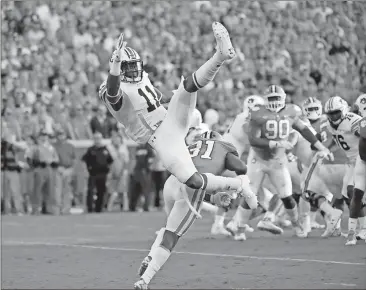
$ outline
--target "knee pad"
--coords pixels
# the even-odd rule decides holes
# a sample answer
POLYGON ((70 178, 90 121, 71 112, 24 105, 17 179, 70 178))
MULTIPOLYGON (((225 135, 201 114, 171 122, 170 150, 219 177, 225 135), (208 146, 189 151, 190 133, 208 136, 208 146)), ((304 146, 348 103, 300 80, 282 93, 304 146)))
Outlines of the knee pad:
POLYGON ((347 195, 349 200, 351 200, 353 195, 354 190, 354 186, 348 185, 347 188, 347 195))
POLYGON ((320 198, 322 198, 326 199, 326 197, 324 195, 313 192, 311 191, 307 190, 303 193, 302 197, 307 201, 310 203, 311 207, 318 209, 319 207, 318 202, 320 198))
POLYGON ((187 181, 185 184, 189 187, 195 189, 205 189, 205 188, 207 184, 207 176, 203 174, 200 174, 197 172, 191 176, 187 181))
POLYGON ((344 211, 344 209, 345 197, 341 197, 343 198, 336 198, 333 203, 333 208, 334 208, 344 211))
POLYGON ((299 204, 300 199, 301 195, 301 194, 294 193, 293 195, 293 199, 294 198, 296 203, 299 204))
POLYGON ((287 196, 289 197, 281 198, 283 202, 285 208, 287 209, 291 209, 295 208, 296 204, 296 203, 295 199, 291 196, 287 196))
POLYGON ((175 246, 178 240, 179 240, 179 236, 176 234, 168 230, 165 230, 164 232, 163 239, 160 245, 171 252, 175 246))
POLYGON ((187 92, 192 93, 197 92, 199 89, 198 84, 196 80, 193 79, 196 78, 195 73, 193 73, 193 74, 184 79, 183 84, 184 88, 187 92))

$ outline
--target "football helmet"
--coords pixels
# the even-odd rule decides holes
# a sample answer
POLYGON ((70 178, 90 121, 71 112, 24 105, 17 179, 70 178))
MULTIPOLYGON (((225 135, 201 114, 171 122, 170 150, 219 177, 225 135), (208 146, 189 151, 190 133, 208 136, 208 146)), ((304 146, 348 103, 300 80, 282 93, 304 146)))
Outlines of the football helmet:
POLYGON ((285 107, 286 95, 285 91, 280 86, 274 85, 272 85, 268 87, 264 93, 264 97, 266 104, 266 108, 271 111, 274 112, 278 112, 285 107))
POLYGON ((323 109, 321 102, 315 97, 308 97, 303 103, 302 107, 303 115, 307 117, 310 121, 315 121, 319 119, 321 117, 323 109))
POLYGON ((202 115, 199 110, 195 108, 191 116, 191 118, 189 128, 193 127, 197 127, 200 126, 203 121, 202 116, 202 115))
POLYGON ((348 104, 345 100, 338 96, 334 96, 329 99, 326 103, 324 107, 324 112, 327 116, 331 124, 336 125, 340 124, 340 123, 345 117, 345 116, 349 110, 348 108, 348 104))
POLYGON ((129 47, 125 47, 124 51, 122 52, 121 67, 121 81, 126 82, 133 83, 137 83, 141 81, 142 80, 143 72, 143 62, 141 59, 140 55, 133 49, 129 47))
POLYGON ((354 109, 355 113, 356 113, 363 117, 366 117, 366 94, 361 94, 356 100, 354 105, 354 109))
POLYGON ((263 98, 261 96, 255 95, 251 95, 246 98, 243 103, 243 112, 252 111, 258 110, 260 106, 264 106, 265 102, 263 98))

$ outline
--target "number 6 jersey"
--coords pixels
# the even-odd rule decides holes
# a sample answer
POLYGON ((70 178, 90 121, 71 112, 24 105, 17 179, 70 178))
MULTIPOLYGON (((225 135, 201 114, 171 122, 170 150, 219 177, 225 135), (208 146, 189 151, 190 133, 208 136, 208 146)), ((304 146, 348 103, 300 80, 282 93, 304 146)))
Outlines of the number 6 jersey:
POLYGON ((358 115, 350 112, 346 114, 345 118, 343 119, 339 125, 332 125, 327 119, 324 125, 333 136, 333 138, 336 143, 345 153, 350 162, 353 163, 355 162, 358 155, 358 148, 360 128, 360 120, 363 118, 358 115))
POLYGON ((118 94, 114 97, 109 97, 107 94, 107 88, 106 81, 101 84, 99 91, 99 98, 103 101, 110 112, 116 119, 120 123, 125 127, 126 133, 131 139, 140 144, 147 143, 154 132, 166 116, 166 109, 160 105, 161 93, 158 95, 150 81, 146 72, 144 72, 141 82, 137 83, 131 83, 121 82, 118 94))

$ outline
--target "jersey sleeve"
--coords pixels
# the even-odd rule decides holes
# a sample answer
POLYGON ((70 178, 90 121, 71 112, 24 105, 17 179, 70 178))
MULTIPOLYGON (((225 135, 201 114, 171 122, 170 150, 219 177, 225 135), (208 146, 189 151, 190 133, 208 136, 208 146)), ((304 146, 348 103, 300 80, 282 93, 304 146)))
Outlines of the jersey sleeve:
POLYGON ((107 93, 107 81, 105 81, 100 85, 99 90, 99 97, 101 101, 105 103, 108 101, 108 103, 112 104, 116 104, 119 100, 120 101, 123 96, 123 92, 121 88, 120 87, 116 96, 109 96, 107 93))
POLYGON ((358 135, 360 132, 360 124, 362 117, 359 116, 359 115, 352 113, 350 113, 346 115, 346 118, 349 120, 351 129, 350 127, 352 133, 358 135))
POLYGON ((221 146, 228 152, 226 153, 231 153, 238 157, 239 157, 238 151, 236 149, 234 145, 228 142, 220 141, 218 141, 221 146))

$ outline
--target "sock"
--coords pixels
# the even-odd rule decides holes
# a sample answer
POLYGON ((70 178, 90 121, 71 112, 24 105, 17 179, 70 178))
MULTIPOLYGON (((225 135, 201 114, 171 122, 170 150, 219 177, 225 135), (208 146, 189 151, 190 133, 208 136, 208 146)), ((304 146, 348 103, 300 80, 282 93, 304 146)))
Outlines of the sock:
POLYGON ((360 229, 362 230, 362 229, 366 230, 366 217, 359 217, 358 220, 360 229))
POLYGON ((321 203, 319 206, 319 208, 323 211, 328 215, 331 215, 333 213, 334 209, 329 203, 325 201, 326 202, 321 203))
POLYGON ((224 62, 220 58, 220 53, 216 52, 213 56, 202 65, 197 71, 193 73, 192 77, 194 82, 197 87, 197 88, 201 88, 205 86, 214 79, 215 76, 224 62))
POLYGON ((223 225, 224 223, 225 218, 225 214, 223 215, 215 215, 215 222, 213 222, 217 225, 223 225))
POLYGON ((160 245, 163 239, 165 229, 164 227, 160 229, 152 246, 151 247, 150 251, 148 255, 148 256, 152 257, 153 253, 154 255, 154 250, 160 245))
POLYGON ((239 179, 235 178, 223 177, 214 175, 210 173, 201 174, 205 180, 205 176, 207 178, 204 183, 206 183, 206 188, 203 188, 207 191, 215 191, 219 190, 224 191, 233 190, 237 190, 241 188, 241 182, 239 179))
POLYGON ((312 211, 310 213, 310 220, 312 224, 317 222, 316 221, 317 212, 315 211, 316 212, 312 211))
POLYGON ((306 216, 310 214, 310 210, 311 208, 310 203, 305 200, 302 198, 301 197, 299 203, 299 207, 300 215, 302 216, 306 216))
POLYGON ((211 204, 206 202, 203 202, 202 205, 202 210, 209 212, 213 214, 215 214, 217 211, 217 206, 211 204))
POLYGON ((275 213, 271 211, 267 211, 264 216, 263 219, 266 219, 272 221, 270 222, 274 222, 275 218, 275 213))
POLYGON ((348 231, 352 231, 355 232, 357 227, 357 219, 353 218, 349 218, 348 223, 348 231))
POLYGON ((339 219, 338 223, 337 221, 336 229, 340 229, 341 227, 341 219, 339 219))
POLYGON ((146 282, 144 283, 149 284, 151 280, 166 262, 170 256, 171 252, 165 248, 161 246, 157 246, 159 247, 156 247, 152 256, 151 257, 152 259, 143 275, 140 277, 146 282))
POLYGON ((289 217, 291 222, 293 225, 297 225, 299 220, 299 216, 297 206, 296 204, 295 207, 291 209, 286 209, 286 211, 289 217))
POLYGON ((249 223, 249 219, 252 213, 252 210, 250 209, 245 209, 241 206, 238 206, 237 213, 238 211, 237 221, 239 226, 241 227, 249 223))

